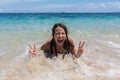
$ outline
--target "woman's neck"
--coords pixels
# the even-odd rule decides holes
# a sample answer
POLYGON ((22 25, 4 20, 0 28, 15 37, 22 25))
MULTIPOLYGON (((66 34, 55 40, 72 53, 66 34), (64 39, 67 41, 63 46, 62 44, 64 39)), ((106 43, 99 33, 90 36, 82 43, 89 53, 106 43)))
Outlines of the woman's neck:
POLYGON ((64 51, 64 50, 63 46, 58 46, 57 44, 56 49, 57 47, 57 51, 64 51))

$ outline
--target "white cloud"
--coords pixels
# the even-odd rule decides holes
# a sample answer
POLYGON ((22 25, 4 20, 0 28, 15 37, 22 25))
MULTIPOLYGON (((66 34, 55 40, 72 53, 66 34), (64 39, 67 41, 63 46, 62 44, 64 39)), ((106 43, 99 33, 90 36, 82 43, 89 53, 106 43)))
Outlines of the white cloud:
POLYGON ((107 3, 89 3, 83 7, 90 8, 120 8, 120 2, 109 2, 107 3))
POLYGON ((106 4, 104 3, 89 3, 83 7, 90 8, 105 8, 106 6, 106 4))
POLYGON ((114 8, 119 8, 120 10, 120 2, 110 2, 109 1, 108 6, 110 6, 114 8))
POLYGON ((105 8, 106 7, 105 3, 99 3, 99 7, 105 8))
POLYGON ((103 12, 101 11, 114 11, 112 10, 116 11, 120 11, 120 2, 106 2, 94 3, 82 4, 78 3, 74 4, 64 4, 66 3, 62 4, 58 4, 52 3, 54 4, 47 3, 49 4, 43 4, 39 2, 50 1, 48 0, 0 0, 0 5, 1 7, 0 12, 2 12, 4 8, 4 11, 9 11, 7 10, 12 11, 17 11, 15 12, 20 11, 21 9, 21 13, 23 11, 30 11, 28 12, 32 11, 36 12, 37 10, 38 12, 45 11, 43 12, 52 11, 50 12, 55 11, 64 11, 73 12, 71 11, 76 12, 80 12, 84 11, 83 12, 99 11, 103 12), (14 6, 14 4, 10 4, 11 3, 16 3, 16 4, 20 2, 21 3, 19 6, 19 4, 14 6), (32 3, 33 2, 38 2, 41 4, 32 3), (32 4, 33 5, 29 4, 29 3, 30 1, 32 4), (23 5, 21 4, 25 2, 25 4, 23 4, 23 5), (8 5, 9 3, 10 5, 8 5), (18 9, 19 7, 19 10, 18 9))

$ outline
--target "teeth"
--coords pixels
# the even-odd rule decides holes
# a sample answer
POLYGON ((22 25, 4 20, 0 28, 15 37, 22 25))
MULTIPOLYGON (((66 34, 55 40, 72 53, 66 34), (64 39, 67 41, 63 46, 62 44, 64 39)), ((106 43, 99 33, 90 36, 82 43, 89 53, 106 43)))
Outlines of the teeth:
POLYGON ((59 40, 57 41, 62 42, 64 40, 59 40))

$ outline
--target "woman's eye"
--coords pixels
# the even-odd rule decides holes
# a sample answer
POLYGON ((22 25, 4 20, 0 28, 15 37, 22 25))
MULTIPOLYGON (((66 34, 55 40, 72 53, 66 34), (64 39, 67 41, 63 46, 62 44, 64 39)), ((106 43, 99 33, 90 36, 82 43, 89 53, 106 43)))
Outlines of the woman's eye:
POLYGON ((56 35, 59 35, 61 33, 56 33, 56 35))
POLYGON ((56 35, 65 35, 65 33, 56 33, 56 35))
POLYGON ((62 33, 62 35, 65 35, 65 33, 62 33))

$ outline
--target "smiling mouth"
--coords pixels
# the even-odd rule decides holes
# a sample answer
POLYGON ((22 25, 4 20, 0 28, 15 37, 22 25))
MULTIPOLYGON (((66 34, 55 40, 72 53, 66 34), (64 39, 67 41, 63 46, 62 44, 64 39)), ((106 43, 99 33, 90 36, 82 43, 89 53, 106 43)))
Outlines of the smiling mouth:
POLYGON ((59 43, 63 43, 64 40, 57 40, 59 43))

